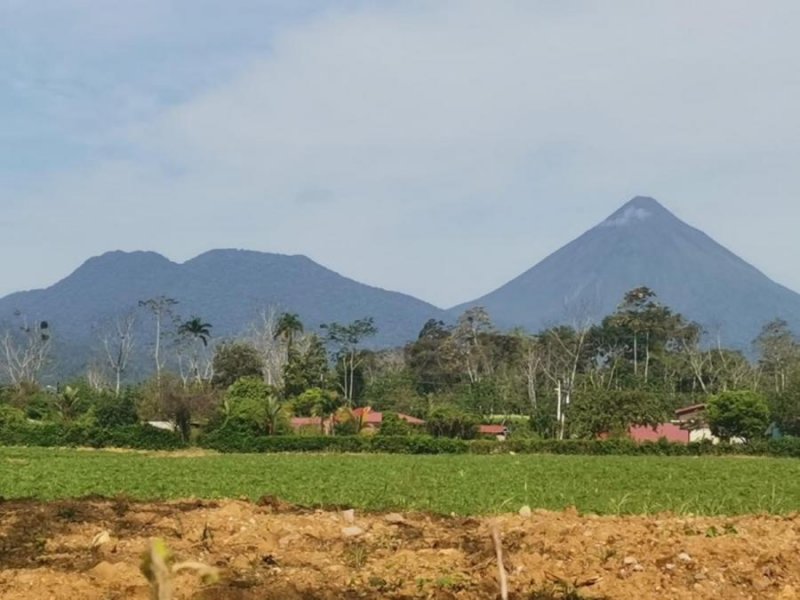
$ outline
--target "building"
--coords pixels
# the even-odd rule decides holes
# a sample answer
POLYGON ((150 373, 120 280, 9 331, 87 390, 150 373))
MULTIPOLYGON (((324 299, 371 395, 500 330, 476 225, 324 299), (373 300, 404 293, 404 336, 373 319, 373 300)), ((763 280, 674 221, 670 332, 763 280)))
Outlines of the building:
POLYGON ((637 442, 654 442, 665 438, 668 442, 687 444, 690 442, 691 432, 674 423, 661 423, 654 428, 647 426, 631 426, 628 431, 629 437, 637 442))
POLYGON ((483 424, 478 426, 478 435, 481 437, 492 437, 500 441, 505 441, 508 436, 508 429, 505 425, 493 424, 483 424))
MULTIPOLYGON (((339 423, 344 421, 341 416, 337 416, 332 420, 327 418, 323 426, 323 419, 319 417, 293 417, 290 421, 292 429, 296 432, 303 430, 310 430, 314 428, 323 433, 329 434, 333 423, 339 423)), ((368 432, 377 432, 380 428, 384 417, 384 413, 372 410, 370 407, 359 407, 351 411, 352 417, 360 422, 360 430, 368 432)), ((412 416, 401 413, 396 413, 398 418, 413 426, 419 427, 424 426, 425 421, 412 416)))

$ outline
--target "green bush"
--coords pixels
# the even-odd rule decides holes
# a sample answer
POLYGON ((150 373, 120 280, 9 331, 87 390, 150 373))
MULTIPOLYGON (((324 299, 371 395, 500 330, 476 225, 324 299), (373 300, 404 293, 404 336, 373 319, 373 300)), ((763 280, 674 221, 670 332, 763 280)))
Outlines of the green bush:
POLYGON ((136 406, 138 399, 134 391, 130 389, 126 389, 117 397, 110 393, 98 394, 95 402, 94 411, 94 415, 98 426, 104 428, 123 427, 138 424, 138 418, 136 406))
POLYGON ((0 404, 0 428, 9 425, 16 425, 24 423, 26 419, 25 413, 17 408, 4 404, 0 404))
POLYGON ((714 435, 726 441, 735 438, 740 438, 749 442, 766 436, 770 415, 769 406, 767 400, 763 395, 749 391, 733 391, 721 393, 710 398, 708 402, 706 411, 710 429, 714 435))
POLYGON ((9 424, 0 427, 0 445, 54 447, 93 447, 97 448, 112 447, 153 450, 172 450, 182 448, 186 446, 175 433, 140 424, 114 428, 86 427, 76 424, 66 425, 52 422, 44 423, 27 422, 9 424))
POLYGON ((448 407, 441 407, 430 411, 426 420, 426 427, 429 434, 435 437, 444 437, 464 439, 471 439, 475 438, 478 432, 479 420, 477 416, 448 407))
POLYGON ((378 434, 381 436, 404 436, 411 435, 413 431, 412 427, 409 423, 402 419, 395 413, 388 412, 383 414, 383 419, 378 434))

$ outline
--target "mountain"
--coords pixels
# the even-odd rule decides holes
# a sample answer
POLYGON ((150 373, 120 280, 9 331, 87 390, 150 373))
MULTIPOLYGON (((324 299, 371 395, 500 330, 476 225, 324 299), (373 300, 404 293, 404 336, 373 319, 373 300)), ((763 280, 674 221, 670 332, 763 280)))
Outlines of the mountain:
POLYGON ((604 221, 500 288, 482 297, 451 309, 451 315, 458 315, 470 306, 484 306, 498 324, 508 327, 518 326, 534 331, 556 324, 579 322, 589 319, 596 321, 614 310, 626 292, 636 287, 647 286, 656 292, 661 302, 704 326, 708 334, 730 346, 747 349, 765 323, 778 317, 785 319, 796 328, 800 326, 800 295, 778 284, 700 231, 682 221, 651 197, 635 197, 604 221))
MULTIPOLYGON (((342 276, 302 256, 291 256, 239 250, 213 250, 179 265, 154 252, 110 252, 88 260, 72 274, 47 289, 16 293, 0 300, 0 327, 13 321, 16 310, 36 320, 47 320, 58 342, 60 361, 66 353, 71 360, 70 370, 80 369, 98 345, 97 328, 112 319, 135 308, 139 301, 163 295, 178 300, 176 311, 183 318, 198 315, 213 325, 212 332, 216 338, 236 335, 256 321, 261 310, 270 306, 297 313, 309 331, 317 330, 321 323, 336 321, 342 323, 369 316, 374 318, 379 333, 370 343, 376 346, 400 345, 414 338, 428 319, 446 317, 442 310, 410 296, 365 285, 342 276)), ((149 342, 153 334, 139 329, 140 347, 149 342)), ((141 313, 140 327, 148 326, 145 313, 141 313)))

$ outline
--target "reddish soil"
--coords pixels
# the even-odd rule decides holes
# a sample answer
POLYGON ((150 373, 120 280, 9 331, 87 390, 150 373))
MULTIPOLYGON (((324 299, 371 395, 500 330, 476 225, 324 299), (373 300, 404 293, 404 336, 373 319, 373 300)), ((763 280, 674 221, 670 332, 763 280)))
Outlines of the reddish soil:
POLYGON ((206 587, 195 577, 183 574, 177 580, 175 598, 203 600, 466 599, 499 597, 498 573, 491 533, 493 522, 501 531, 511 599, 594 598, 623 599, 666 598, 691 599, 800 598, 800 517, 683 518, 674 516, 617 518, 534 511, 529 517, 511 515, 493 519, 438 518, 425 515, 349 514, 295 509, 266 498, 257 505, 241 501, 210 502, 136 503, 119 500, 87 500, 64 502, 0 502, 0 598, 62 600, 144 600, 149 598, 148 583, 139 570, 140 558, 151 537, 162 537, 180 560, 198 561, 220 568, 221 581, 206 587), (105 531, 111 539, 93 549, 92 541, 105 531))

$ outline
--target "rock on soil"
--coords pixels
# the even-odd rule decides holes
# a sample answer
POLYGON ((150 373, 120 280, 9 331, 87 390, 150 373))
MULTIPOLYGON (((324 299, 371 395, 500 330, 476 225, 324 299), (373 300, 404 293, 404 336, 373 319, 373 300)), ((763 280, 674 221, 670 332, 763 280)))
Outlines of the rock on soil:
MULTIPOLYGON (((488 519, 436 517, 418 514, 358 514, 358 526, 349 525, 341 513, 301 509, 274 502, 252 504, 244 501, 147 503, 91 500, 70 502, 0 502, 0 600, 148 600, 148 584, 139 571, 140 556, 153 536, 165 539, 179 561, 196 561, 221 569, 222 580, 209 587, 190 574, 179 576, 175 600, 193 600, 482 599, 498 597, 497 568, 488 519), (343 535, 343 528, 360 530, 359 535, 343 535)), ((800 517, 685 518, 672 516, 646 517, 605 517, 537 511, 523 517, 517 514, 490 519, 500 525, 511 599, 564 599, 564 591, 577 590, 570 598, 619 600, 657 598, 692 600, 794 599, 800 589, 800 517), (711 529, 730 533, 706 537, 711 529)))

